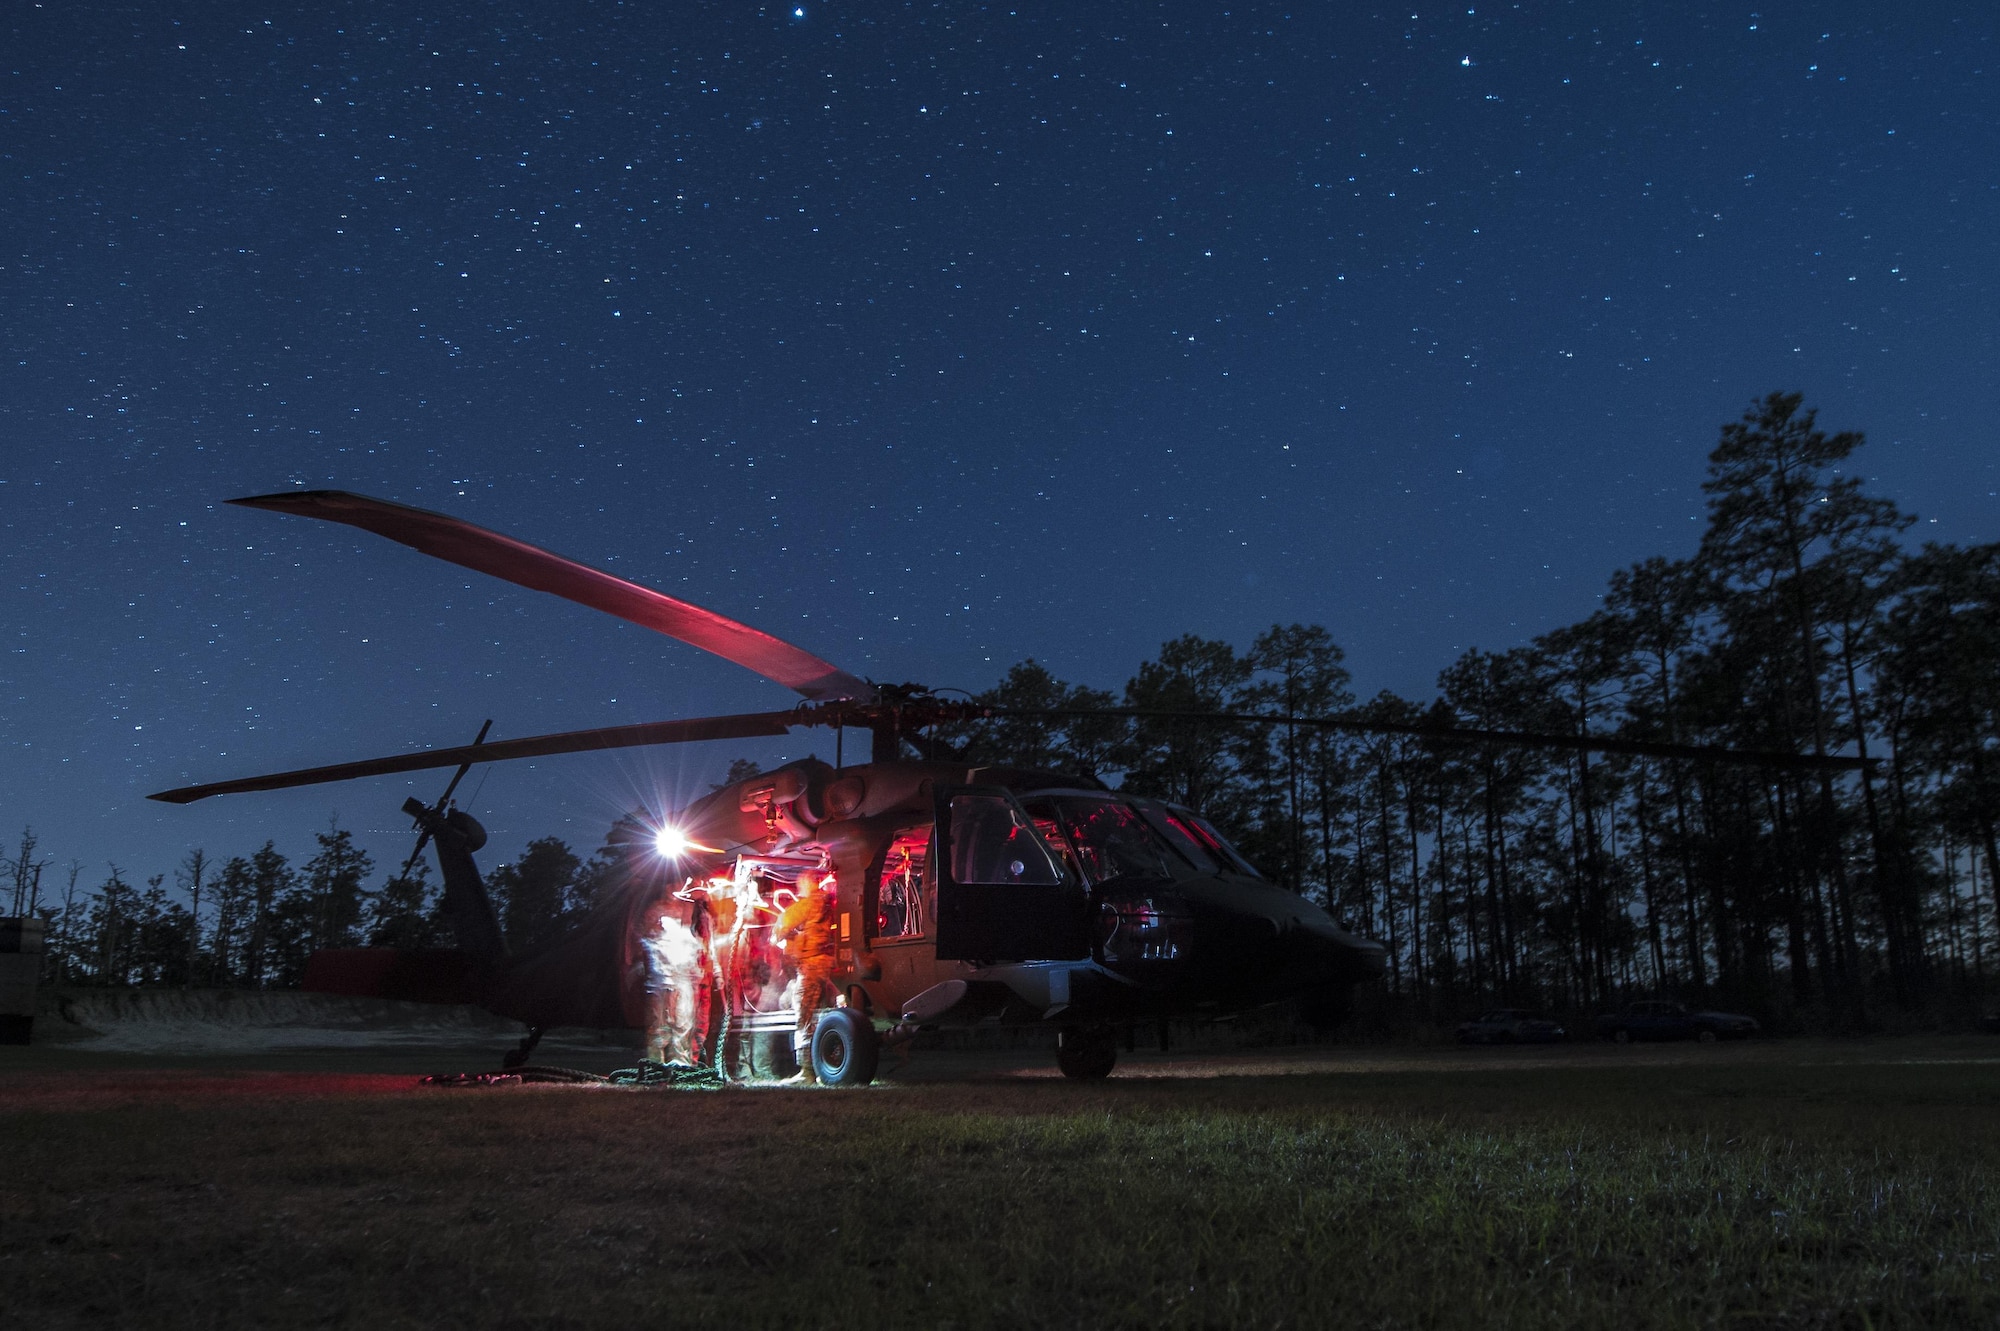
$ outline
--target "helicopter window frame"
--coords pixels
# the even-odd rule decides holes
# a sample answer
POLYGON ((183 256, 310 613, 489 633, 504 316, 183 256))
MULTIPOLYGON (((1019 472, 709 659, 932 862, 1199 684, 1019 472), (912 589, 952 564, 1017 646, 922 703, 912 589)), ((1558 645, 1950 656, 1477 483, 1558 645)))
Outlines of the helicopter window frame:
POLYGON ((933 821, 912 821, 895 829, 872 865, 868 877, 867 936, 871 942, 893 946, 921 941, 930 936, 937 888, 936 839, 933 821), (884 932, 886 918, 884 889, 889 885, 899 845, 904 848, 906 876, 902 883, 904 912, 898 933, 884 932), (913 878, 907 877, 909 850, 918 839, 923 842, 923 862, 913 878))
POLYGON ((1007 962, 1089 960, 1091 956, 1091 895, 1088 886, 1044 840, 1015 794, 1004 786, 938 785, 932 789, 937 839, 936 957, 941 961, 964 961, 985 965, 1007 962))
POLYGON ((1091 879, 1084 873, 1081 861, 1069 836, 1063 829, 1060 816, 1049 797, 1041 796, 1021 801, 1023 810, 1027 814, 1037 833, 1068 875, 1079 883, 1090 885, 1091 879))
POLYGON ((948 833, 949 881, 959 886, 1022 887, 1057 887, 1070 881, 1063 859, 1042 840, 1033 820, 1008 792, 1000 788, 962 787, 941 795, 943 816, 936 820, 942 843, 948 833))

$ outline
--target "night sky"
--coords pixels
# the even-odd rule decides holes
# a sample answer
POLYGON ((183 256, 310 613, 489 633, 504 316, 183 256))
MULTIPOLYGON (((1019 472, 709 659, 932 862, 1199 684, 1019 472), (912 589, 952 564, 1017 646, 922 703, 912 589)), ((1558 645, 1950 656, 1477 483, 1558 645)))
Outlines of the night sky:
MULTIPOLYGON (((222 506, 228 496, 335 487, 449 512, 736 616, 871 678, 980 689, 1028 655, 1070 680, 1116 689, 1166 638, 1190 631, 1243 645, 1273 621, 1324 623, 1346 648, 1360 688, 1428 697, 1437 672, 1467 647, 1506 648, 1589 613, 1614 567, 1692 550, 1703 514, 1698 485, 1719 425, 1774 388, 1803 391, 1827 427, 1867 431, 1862 468, 1936 540, 1999 539, 2000 52, 1993 5, 1642 5, 702 4, 508 6, 7 5, 0 26, 0 831, 34 823, 49 855, 143 878, 197 845, 228 856, 270 839, 299 856, 334 812, 384 862, 408 848, 398 805, 441 788, 441 774, 165 807, 143 794, 176 785, 466 741, 489 715, 498 737, 792 704, 788 691, 676 642, 345 528, 222 506)), ((829 734, 498 766, 463 787, 504 854, 547 832, 588 849, 621 809, 698 794, 732 756, 832 755, 829 734)))

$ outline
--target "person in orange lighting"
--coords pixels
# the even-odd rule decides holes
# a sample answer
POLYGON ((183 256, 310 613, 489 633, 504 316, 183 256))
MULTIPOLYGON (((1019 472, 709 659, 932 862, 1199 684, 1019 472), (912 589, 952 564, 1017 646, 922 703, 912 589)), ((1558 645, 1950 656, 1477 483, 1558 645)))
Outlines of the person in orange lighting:
POLYGON ((813 1027, 830 984, 835 964, 834 883, 831 875, 802 873, 795 886, 795 900, 781 913, 773 934, 784 946, 797 971, 797 1021, 793 1041, 803 1081, 816 1082, 810 1051, 813 1027))

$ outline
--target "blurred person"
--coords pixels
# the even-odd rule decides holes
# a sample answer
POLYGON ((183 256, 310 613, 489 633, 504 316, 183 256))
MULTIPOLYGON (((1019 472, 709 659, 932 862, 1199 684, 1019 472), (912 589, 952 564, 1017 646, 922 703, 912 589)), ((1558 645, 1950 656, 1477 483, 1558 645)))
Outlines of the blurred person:
POLYGON ((800 1066, 800 1080, 816 1083, 810 1047, 814 1025, 830 986, 835 963, 834 902, 835 894, 832 876, 806 873, 797 880, 795 900, 781 913, 774 931, 775 938, 782 943, 797 972, 797 1020, 792 1045, 800 1066))
POLYGON ((645 953, 649 1007, 648 1056, 659 1063, 702 1067, 714 1052, 711 1002, 714 980, 705 908, 702 901, 674 894, 659 903, 657 920, 642 940, 645 953))

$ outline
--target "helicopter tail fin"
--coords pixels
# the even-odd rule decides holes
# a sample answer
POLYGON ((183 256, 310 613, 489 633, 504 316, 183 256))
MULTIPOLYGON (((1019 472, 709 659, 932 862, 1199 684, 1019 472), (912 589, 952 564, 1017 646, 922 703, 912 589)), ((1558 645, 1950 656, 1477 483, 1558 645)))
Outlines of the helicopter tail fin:
POLYGON ((328 949, 310 955, 301 987, 313 992, 442 1004, 485 1003, 495 974, 508 955, 499 918, 471 855, 486 844, 486 832, 472 816, 456 809, 440 814, 413 798, 403 808, 426 830, 437 853, 444 880, 442 906, 458 946, 450 949, 416 949, 387 947, 328 949))
POLYGON ((455 808, 441 815, 412 797, 404 804, 404 811, 428 831, 440 865, 444 884, 442 905, 460 950, 476 963, 494 967, 506 958, 508 951, 501 929, 499 917, 472 857, 488 841, 485 829, 468 814, 455 808))

